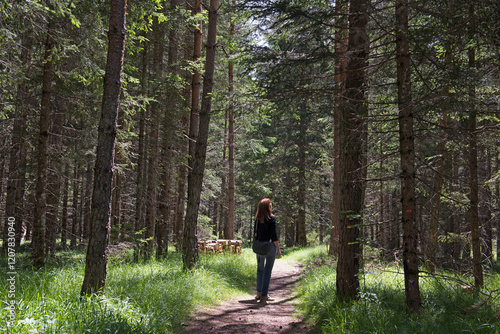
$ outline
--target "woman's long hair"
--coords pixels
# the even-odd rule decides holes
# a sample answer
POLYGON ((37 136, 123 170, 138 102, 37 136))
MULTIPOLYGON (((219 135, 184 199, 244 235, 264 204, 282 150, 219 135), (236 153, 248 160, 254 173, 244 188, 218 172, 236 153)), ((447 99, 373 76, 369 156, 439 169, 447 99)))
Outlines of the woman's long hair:
POLYGON ((255 220, 261 222, 261 223, 273 217, 272 211, 271 200, 267 198, 263 198, 259 203, 255 217, 255 220))

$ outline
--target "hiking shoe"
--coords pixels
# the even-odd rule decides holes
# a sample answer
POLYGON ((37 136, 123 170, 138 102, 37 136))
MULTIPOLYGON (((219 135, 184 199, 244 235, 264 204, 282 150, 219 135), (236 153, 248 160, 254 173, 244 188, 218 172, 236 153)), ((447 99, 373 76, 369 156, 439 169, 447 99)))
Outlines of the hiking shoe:
POLYGON ((275 299, 269 296, 261 296, 260 300, 261 302, 274 301, 275 299))

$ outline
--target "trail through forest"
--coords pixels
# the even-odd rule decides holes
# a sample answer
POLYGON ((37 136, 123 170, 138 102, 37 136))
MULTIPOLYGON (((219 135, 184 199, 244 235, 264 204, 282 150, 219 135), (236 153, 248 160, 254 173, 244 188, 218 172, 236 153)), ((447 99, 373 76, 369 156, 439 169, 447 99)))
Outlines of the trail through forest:
POLYGON ((302 272, 300 264, 277 260, 274 265, 270 286, 269 295, 275 300, 262 303, 255 300, 253 295, 244 295, 208 309, 203 309, 194 314, 186 325, 183 333, 236 333, 240 334, 259 333, 279 333, 286 334, 311 332, 305 323, 294 313, 296 295, 292 293, 294 285, 299 279, 302 272))

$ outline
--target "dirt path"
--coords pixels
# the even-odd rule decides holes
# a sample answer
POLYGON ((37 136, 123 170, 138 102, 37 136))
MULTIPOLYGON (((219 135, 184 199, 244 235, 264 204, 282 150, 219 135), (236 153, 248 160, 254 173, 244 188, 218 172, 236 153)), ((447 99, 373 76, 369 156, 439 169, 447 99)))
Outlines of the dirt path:
POLYGON ((282 260, 276 260, 272 274, 269 295, 276 300, 265 303, 260 303, 255 300, 253 295, 245 295, 209 309, 199 310, 185 326, 183 333, 228 333, 246 334, 253 333, 279 333, 286 334, 310 332, 307 326, 294 314, 294 301, 295 297, 292 293, 293 284, 297 282, 300 277, 301 271, 299 265, 286 262, 282 260))

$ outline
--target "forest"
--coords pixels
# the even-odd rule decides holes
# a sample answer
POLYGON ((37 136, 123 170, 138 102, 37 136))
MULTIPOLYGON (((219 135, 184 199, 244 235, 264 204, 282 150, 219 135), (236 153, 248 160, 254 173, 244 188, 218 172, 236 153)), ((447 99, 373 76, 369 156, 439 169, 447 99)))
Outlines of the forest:
POLYGON ((300 315, 319 333, 447 333, 451 332, 500 333, 500 2, 493 0, 154 0, 134 1, 120 0, 0 0, 0 188, 2 332, 11 333, 165 333, 190 332, 183 324, 195 310, 253 290, 256 260, 251 248, 255 211, 261 198, 271 198, 280 240, 285 261, 302 262, 305 268, 295 291, 300 315), (205 255, 198 247, 208 240, 242 240, 242 254, 205 255), (364 313, 378 319, 365 324, 364 313))

